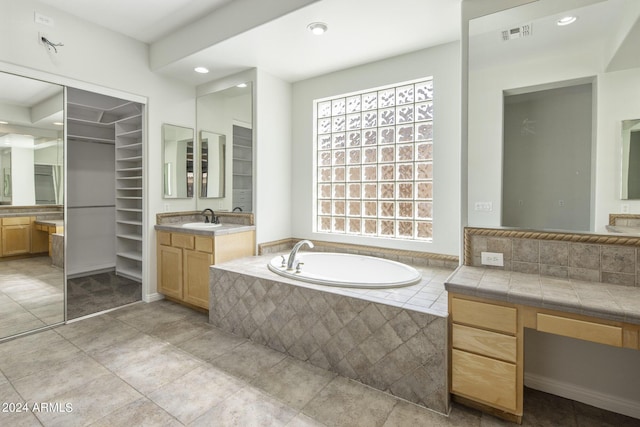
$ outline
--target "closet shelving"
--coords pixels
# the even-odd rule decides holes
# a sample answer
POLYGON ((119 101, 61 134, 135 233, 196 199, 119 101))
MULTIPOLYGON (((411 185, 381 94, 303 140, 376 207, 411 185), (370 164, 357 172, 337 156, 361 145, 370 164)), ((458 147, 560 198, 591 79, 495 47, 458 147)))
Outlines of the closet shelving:
POLYGON ((115 122, 116 165, 116 272, 129 278, 140 282, 142 278, 142 218, 143 196, 143 117, 141 108, 115 122))
POLYGON ((70 95, 67 104, 67 138, 72 140, 108 144, 114 145, 115 153, 115 241, 115 262, 116 274, 141 282, 142 278, 143 192, 143 165, 144 117, 142 104, 108 96, 96 96, 87 92, 74 90, 70 95))
POLYGON ((233 207, 239 207, 248 212, 252 211, 253 150, 252 137, 252 133, 251 129, 241 127, 237 126, 233 126, 233 189, 233 207))

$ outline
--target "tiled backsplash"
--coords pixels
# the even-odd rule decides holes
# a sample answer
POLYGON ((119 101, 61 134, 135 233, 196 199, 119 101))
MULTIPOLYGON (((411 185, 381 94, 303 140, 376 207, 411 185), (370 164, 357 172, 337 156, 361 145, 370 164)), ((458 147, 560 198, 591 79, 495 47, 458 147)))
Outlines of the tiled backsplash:
POLYGON ((620 235, 607 235, 539 232, 497 229, 465 228, 465 265, 481 266, 481 252, 495 252, 503 254, 504 267, 488 267, 526 273, 631 286, 640 286, 640 237, 620 235))
MULTIPOLYGON (((162 225, 171 224, 175 224, 191 222, 204 222, 204 217, 200 211, 183 211, 181 212, 174 212, 160 213, 156 215, 156 224, 162 225)), ((237 213, 225 211, 214 211, 216 216, 219 218, 221 223, 228 224, 250 225, 254 225, 254 215, 251 213, 237 213)))
MULTIPOLYGON (((313 240, 314 248, 304 248, 305 251, 346 253, 373 256, 409 264, 421 266, 442 267, 454 269, 458 267, 460 259, 456 256, 404 250, 399 250, 360 245, 330 242, 313 240)), ((259 255, 282 252, 291 250, 294 244, 303 239, 295 238, 291 238, 259 244, 259 255)))

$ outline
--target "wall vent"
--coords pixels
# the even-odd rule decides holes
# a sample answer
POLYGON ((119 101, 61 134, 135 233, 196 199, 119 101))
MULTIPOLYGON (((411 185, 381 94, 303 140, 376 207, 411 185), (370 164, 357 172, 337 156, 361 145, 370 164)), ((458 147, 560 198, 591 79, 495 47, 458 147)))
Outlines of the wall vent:
POLYGON ((532 35, 532 24, 527 24, 508 29, 502 31, 502 37, 503 41, 506 41, 519 38, 526 37, 532 35))

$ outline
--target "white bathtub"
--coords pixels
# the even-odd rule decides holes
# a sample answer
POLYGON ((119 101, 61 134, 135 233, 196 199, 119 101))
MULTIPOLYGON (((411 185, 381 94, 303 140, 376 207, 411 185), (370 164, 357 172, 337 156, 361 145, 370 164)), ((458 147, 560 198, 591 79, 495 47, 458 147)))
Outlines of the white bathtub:
POLYGON ((414 268, 401 263, 380 258, 358 255, 334 253, 298 253, 297 258, 302 264, 300 273, 286 270, 287 255, 285 257, 284 268, 281 255, 274 257, 267 266, 270 270, 282 276, 311 283, 331 286, 365 288, 384 288, 408 286, 418 283, 421 279, 421 273, 414 268))

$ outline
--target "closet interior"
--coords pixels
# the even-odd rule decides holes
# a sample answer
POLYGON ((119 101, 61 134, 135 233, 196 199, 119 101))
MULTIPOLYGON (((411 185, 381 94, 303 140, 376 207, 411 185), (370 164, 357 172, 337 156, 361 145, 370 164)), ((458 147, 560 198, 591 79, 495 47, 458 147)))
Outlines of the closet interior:
POLYGON ((67 243, 66 261, 67 281, 67 318, 72 319, 141 300, 143 245, 143 174, 144 104, 73 88, 67 88, 66 112, 67 116, 67 243))

